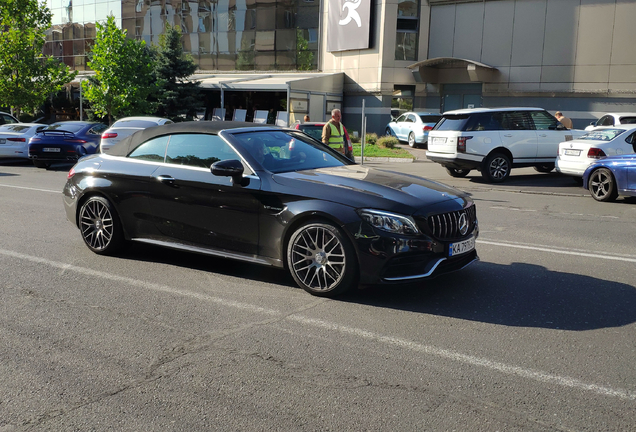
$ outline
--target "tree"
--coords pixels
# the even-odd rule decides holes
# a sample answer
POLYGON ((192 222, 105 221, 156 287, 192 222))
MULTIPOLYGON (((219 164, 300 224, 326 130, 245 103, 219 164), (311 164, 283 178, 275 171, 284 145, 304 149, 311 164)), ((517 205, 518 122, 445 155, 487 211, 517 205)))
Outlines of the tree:
POLYGON ((0 99, 3 105, 9 106, 14 114, 19 117, 22 111, 34 112, 43 104, 49 94, 60 90, 76 76, 77 72, 71 72, 69 68, 52 57, 43 55, 42 49, 45 42, 45 32, 51 25, 51 11, 37 0, 1 0, 0 16, 0 99))
POLYGON ((165 31, 159 38, 159 44, 155 52, 155 73, 162 90, 157 95, 158 104, 156 114, 163 117, 167 117, 175 120, 192 119, 196 113, 197 108, 204 107, 199 87, 200 83, 187 79, 196 71, 197 67, 192 58, 183 52, 181 41, 181 31, 179 27, 166 24, 165 31))
POLYGON ((118 28, 114 17, 110 15, 105 24, 96 23, 97 29, 95 43, 89 56, 90 60, 87 64, 96 74, 81 82, 85 98, 90 102, 93 113, 100 116, 107 116, 110 125, 114 117, 148 114, 153 112, 155 108, 153 103, 147 99, 158 90, 153 75, 153 60, 151 52, 143 41, 130 40, 126 36, 126 31, 118 28))

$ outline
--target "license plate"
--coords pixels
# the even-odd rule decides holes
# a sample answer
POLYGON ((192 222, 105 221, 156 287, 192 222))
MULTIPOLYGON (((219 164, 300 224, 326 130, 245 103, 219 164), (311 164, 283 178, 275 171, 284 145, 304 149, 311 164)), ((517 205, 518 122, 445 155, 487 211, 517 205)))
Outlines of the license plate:
POLYGON ((581 150, 566 149, 565 151, 565 155, 572 156, 579 156, 581 152, 581 150))
POLYGON ((60 152, 60 148, 43 148, 43 152, 60 152))
POLYGON ((460 242, 452 243, 449 246, 449 257, 460 255, 471 251, 475 249, 475 236, 468 239, 460 242))
POLYGON ((444 137, 433 137, 432 139, 432 143, 435 144, 445 144, 446 142, 446 138, 444 137))

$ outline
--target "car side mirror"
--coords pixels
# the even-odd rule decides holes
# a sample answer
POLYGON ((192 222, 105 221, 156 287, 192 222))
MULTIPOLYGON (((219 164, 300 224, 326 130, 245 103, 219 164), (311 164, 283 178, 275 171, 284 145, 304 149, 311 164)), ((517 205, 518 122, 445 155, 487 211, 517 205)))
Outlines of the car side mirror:
POLYGON ((243 179, 244 168, 242 163, 238 160, 224 160, 222 161, 217 161, 211 165, 211 171, 213 175, 218 176, 223 176, 232 178, 233 183, 241 186, 245 186, 249 183, 249 179, 243 179))

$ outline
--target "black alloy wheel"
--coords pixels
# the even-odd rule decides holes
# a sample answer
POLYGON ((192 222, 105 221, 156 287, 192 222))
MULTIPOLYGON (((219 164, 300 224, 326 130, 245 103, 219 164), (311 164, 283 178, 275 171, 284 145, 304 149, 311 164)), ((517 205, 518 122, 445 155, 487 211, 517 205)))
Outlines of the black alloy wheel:
POLYGON ((511 166, 511 161, 504 153, 492 153, 484 160, 481 171, 482 177, 487 181, 491 183, 499 183, 505 181, 510 174, 511 166))
POLYGON ((468 169, 463 169, 446 167, 446 169, 449 175, 456 178, 463 178, 467 176, 470 172, 472 170, 468 169))
POLYGON ((124 238, 120 223, 116 213, 112 205, 107 199, 100 196, 92 196, 86 200, 80 209, 78 218, 79 226, 83 240, 90 249, 97 254, 108 255, 113 254, 119 250, 124 242, 124 238))
POLYGON ((553 171, 555 167, 555 165, 553 164, 544 164, 542 165, 538 165, 533 168, 538 172, 543 173, 549 173, 553 171))
POLYGON ((598 201, 605 202, 609 202, 613 201, 617 198, 618 194, 616 183, 612 174, 611 171, 605 168, 600 168, 591 173, 588 183, 588 188, 593 198, 598 201))
POLYGON ((415 136, 413 132, 410 132, 408 136, 408 145, 413 148, 416 148, 417 146, 415 140, 415 136))
POLYGON ((313 221, 300 226, 291 236, 287 250, 287 262, 290 273, 298 285, 312 295, 327 297, 332 297, 343 293, 357 284, 358 274, 356 255, 349 241, 337 227, 326 221, 313 221))

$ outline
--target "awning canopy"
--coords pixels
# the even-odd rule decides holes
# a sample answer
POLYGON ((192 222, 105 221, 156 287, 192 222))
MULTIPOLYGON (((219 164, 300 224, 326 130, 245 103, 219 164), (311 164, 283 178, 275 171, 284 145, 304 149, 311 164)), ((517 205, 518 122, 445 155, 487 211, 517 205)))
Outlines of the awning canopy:
POLYGON ((439 57, 421 61, 408 66, 412 71, 417 82, 439 83, 462 82, 487 82, 492 81, 494 77, 498 72, 497 68, 483 63, 472 60, 452 57, 439 57))
POLYGON ((209 75, 197 74, 190 78, 201 82, 200 87, 206 89, 210 89, 248 91, 284 91, 291 90, 320 91, 326 93, 331 93, 342 94, 344 82, 344 73, 299 73, 287 74, 283 73, 259 74, 251 73, 253 74, 217 74, 209 75))

